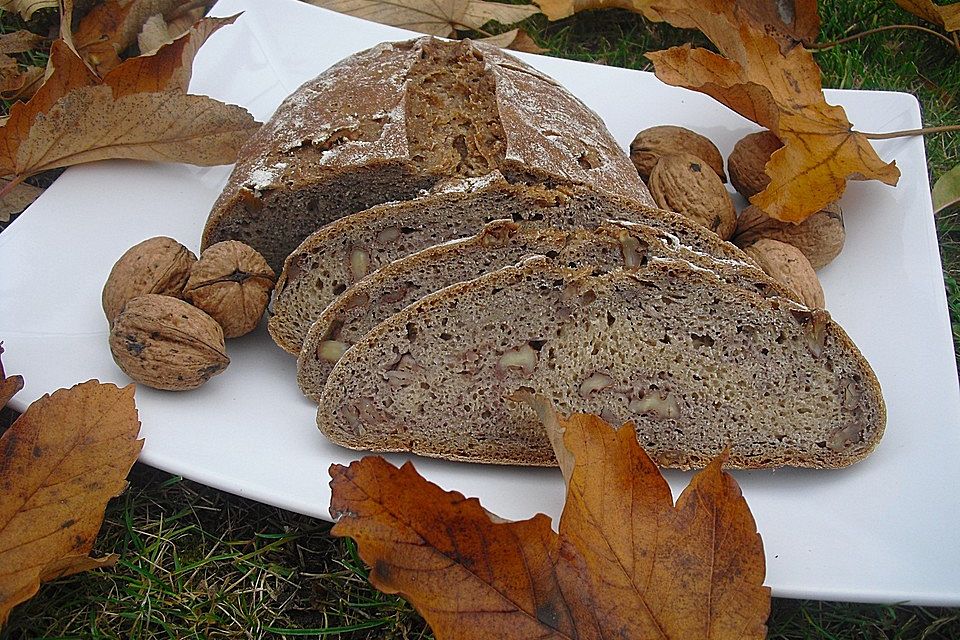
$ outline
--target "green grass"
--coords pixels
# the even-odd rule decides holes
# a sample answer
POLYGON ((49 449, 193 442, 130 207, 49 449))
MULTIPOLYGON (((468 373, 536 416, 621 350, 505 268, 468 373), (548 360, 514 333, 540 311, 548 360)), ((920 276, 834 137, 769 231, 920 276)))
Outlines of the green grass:
MULTIPOLYGON (((366 571, 351 542, 329 537, 327 523, 242 499, 138 465, 131 474, 129 491, 111 503, 95 549, 101 553, 120 553, 117 567, 62 579, 43 587, 37 597, 16 609, 0 640, 47 638, 433 638, 420 617, 402 600, 376 592, 366 582, 366 571)), ((960 124, 960 56, 937 39, 910 30, 882 33, 817 54, 826 87, 900 90, 919 96, 926 125, 960 124)), ((770 639, 850 638, 881 639, 960 638, 960 610, 775 599, 770 620, 770 639)), ((537 17, 526 25, 539 43, 555 55, 634 68, 650 68, 643 52, 687 42, 704 43, 696 34, 649 23, 624 11, 588 12, 554 24, 537 17)), ((889 2, 837 0, 821 4, 823 42, 878 25, 919 22, 889 2)), ((956 206, 937 217, 955 340, 960 345, 960 214, 956 206)), ((933 180, 960 161, 960 133, 927 136, 928 169, 933 180)), ((8 14, 0 16, 4 31, 11 30, 8 14)))

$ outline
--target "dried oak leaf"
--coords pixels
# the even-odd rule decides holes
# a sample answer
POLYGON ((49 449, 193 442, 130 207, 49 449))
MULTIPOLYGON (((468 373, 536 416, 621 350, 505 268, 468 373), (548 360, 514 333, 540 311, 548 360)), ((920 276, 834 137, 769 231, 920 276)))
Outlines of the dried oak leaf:
POLYGON ((62 389, 33 403, 0 438, 0 483, 4 498, 0 503, 0 625, 5 624, 11 608, 35 595, 41 582, 114 562, 116 557, 94 558, 88 556, 101 525, 107 500, 124 490, 126 477, 142 446, 142 440, 137 439, 140 425, 133 397, 133 385, 120 389, 111 384, 89 381, 69 389, 62 389))
POLYGON ((493 20, 505 25, 510 25, 540 12, 535 6, 510 4, 480 0, 396 0, 392 2, 382 2, 378 0, 305 0, 310 4, 368 20, 432 35, 444 37, 454 35, 455 30, 479 29, 488 22, 493 20))
POLYGON ((939 6, 931 0, 895 0, 896 4, 905 10, 927 21, 940 26, 949 32, 960 31, 960 3, 955 3, 939 6))
POLYGON ((192 163, 206 166, 233 162, 240 146, 259 126, 244 108, 222 103, 205 96, 186 95, 183 90, 189 79, 189 67, 196 49, 209 34, 232 19, 201 21, 195 29, 152 55, 127 60, 100 80, 61 39, 54 43, 51 52, 52 75, 29 102, 14 104, 6 124, 0 131, 0 174, 22 178, 47 169, 107 158, 120 158, 192 163))
POLYGON ((0 409, 6 406, 10 399, 23 388, 23 379, 21 375, 6 376, 2 362, 2 354, 4 350, 0 341, 0 409))
POLYGON ((721 470, 722 456, 696 475, 674 506, 669 486, 636 441, 632 425, 615 430, 596 416, 575 415, 568 419, 554 415, 551 407, 540 398, 538 408, 543 413, 567 481, 567 498, 557 534, 552 531, 549 518, 541 514, 520 522, 505 522, 485 511, 478 500, 440 489, 419 476, 409 462, 398 469, 379 457, 367 457, 346 467, 333 464, 331 513, 338 521, 331 533, 356 539, 362 559, 371 567, 370 580, 379 590, 407 597, 429 623, 437 638, 686 638, 764 638, 770 603, 770 590, 762 586, 765 571, 762 544, 750 512, 733 478, 721 470))
POLYGON ((657 77, 666 83, 706 93, 745 117, 773 131, 785 145, 770 158, 765 168, 772 181, 765 190, 751 197, 750 201, 771 216, 784 221, 800 222, 839 198, 845 189, 847 179, 876 179, 890 185, 897 184, 900 173, 893 162, 887 163, 879 158, 866 137, 854 131, 842 107, 827 104, 822 91, 819 69, 809 51, 799 46, 782 49, 782 40, 768 33, 764 26, 753 21, 749 14, 724 0, 693 2, 689 0, 653 0, 650 7, 658 17, 678 27, 698 29, 705 34, 723 55, 686 45, 648 54, 654 64, 657 77))

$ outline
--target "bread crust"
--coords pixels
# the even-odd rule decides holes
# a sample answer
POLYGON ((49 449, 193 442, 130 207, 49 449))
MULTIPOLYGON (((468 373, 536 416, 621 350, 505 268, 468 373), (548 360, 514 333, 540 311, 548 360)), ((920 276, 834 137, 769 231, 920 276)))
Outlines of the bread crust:
POLYGON ((382 44, 344 59, 298 89, 279 106, 271 119, 242 147, 235 168, 209 216, 203 233, 202 248, 226 239, 242 240, 262 253, 275 270, 305 236, 329 221, 383 202, 409 199, 446 177, 487 170, 434 166, 410 151, 423 144, 416 127, 412 98, 418 89, 418 64, 428 56, 454 56, 459 61, 479 60, 482 64, 482 86, 492 86, 495 116, 490 122, 473 122, 472 128, 487 131, 503 145, 500 159, 476 151, 511 181, 553 184, 584 184, 650 205, 655 204, 630 161, 597 114, 552 79, 494 46, 468 40, 447 43, 428 36, 408 41, 382 44))
MULTIPOLYGON (((675 260, 652 260, 645 269, 594 276, 553 266, 547 260, 534 258, 426 296, 376 327, 342 356, 327 381, 317 413, 318 426, 332 441, 351 448, 411 452, 422 455, 477 462, 550 466, 556 463, 531 411, 502 399, 522 387, 550 396, 564 412, 611 413, 615 424, 633 417, 642 443, 661 466, 688 468, 701 466, 730 444, 729 466, 737 468, 792 466, 831 468, 846 466, 866 457, 882 438, 886 415, 879 383, 857 347, 824 310, 811 310, 786 299, 766 297, 722 282, 712 273, 675 260), (660 287, 664 299, 672 298, 717 296, 718 308, 692 310, 690 325, 723 313, 756 311, 756 317, 739 320, 757 334, 757 349, 768 349, 771 355, 760 363, 745 359, 741 370, 709 350, 727 348, 741 337, 739 326, 718 324, 717 344, 702 336, 707 354, 697 356, 704 369, 691 372, 686 364, 653 379, 675 395, 659 396, 661 402, 675 402, 676 412, 653 418, 643 414, 631 416, 596 396, 584 399, 566 383, 599 374, 593 366, 610 366, 604 374, 622 384, 623 367, 642 368, 656 359, 659 347, 670 353, 691 353, 684 344, 672 347, 645 346, 645 335, 613 344, 593 342, 596 355, 570 365, 571 355, 586 344, 563 342, 568 331, 603 320, 599 310, 622 309, 623 313, 646 314, 639 323, 657 322, 655 311, 645 311, 651 286, 660 287), (570 315, 558 322, 555 341, 538 344, 543 355, 529 375, 497 377, 484 368, 481 382, 464 395, 455 378, 434 365, 448 357, 446 344, 412 347, 416 341, 433 341, 432 324, 448 320, 444 326, 457 327, 457 310, 470 300, 490 298, 518 289, 526 295, 551 297, 549 303, 530 302, 529 309, 517 310, 496 306, 499 321, 516 323, 550 306, 570 288, 577 293, 570 315), (411 384, 425 384, 428 391, 393 389, 378 382, 389 364, 378 361, 387 349, 405 354, 425 370, 411 369, 411 384), (677 376, 708 375, 712 366, 750 381, 749 371, 759 365, 754 387, 720 375, 720 394, 694 398, 677 376), (419 416, 399 415, 405 398, 448 391, 462 399, 463 411, 430 397, 419 416), (829 409, 805 419, 811 402, 829 409), (723 419, 727 414, 749 416, 744 424, 723 419), (611 364, 610 348, 618 349, 619 364, 611 364), (445 420, 460 424, 459 431, 447 427, 445 420), (432 423, 442 435, 426 433, 432 423), (758 393, 769 384, 769 396, 758 393), (773 340, 779 330, 785 341, 773 340), (792 354, 782 362, 774 356, 792 354), (749 400, 758 406, 737 404, 749 400)), ((479 325, 492 321, 471 306, 471 321, 479 325)), ((517 328, 515 339, 526 340, 526 325, 517 328)), ((671 340, 687 340, 678 333, 671 340)))

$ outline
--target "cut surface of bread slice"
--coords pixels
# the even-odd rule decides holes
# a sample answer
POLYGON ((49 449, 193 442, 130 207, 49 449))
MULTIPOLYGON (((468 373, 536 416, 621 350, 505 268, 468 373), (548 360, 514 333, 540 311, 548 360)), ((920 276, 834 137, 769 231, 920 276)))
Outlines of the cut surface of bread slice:
POLYGON ((299 354, 309 328, 327 306, 350 286, 385 264, 437 244, 478 234, 489 221, 504 219, 569 230, 596 227, 608 218, 643 223, 669 231, 683 244, 694 250, 733 260, 750 261, 739 249, 679 215, 645 206, 582 186, 548 188, 540 186, 514 185, 491 176, 452 184, 445 191, 415 200, 381 205, 340 219, 311 234, 287 259, 276 286, 268 328, 275 342, 289 353, 299 354))
POLYGON ((447 177, 477 177, 498 169, 513 182, 591 184, 597 188, 653 205, 653 201, 628 157, 596 113, 552 79, 492 45, 467 40, 450 42, 427 37, 402 42, 384 43, 344 59, 298 89, 279 106, 272 118, 241 148, 235 168, 211 212, 203 235, 202 248, 229 238, 242 241, 257 249, 278 272, 286 256, 312 231, 337 218, 383 202, 410 199, 447 177))
POLYGON ((615 425, 633 421, 640 443, 662 467, 697 468, 730 446, 730 467, 843 467, 865 457, 879 442, 885 425, 885 410, 878 382, 865 359, 828 313, 779 298, 765 298, 680 260, 651 259, 639 270, 619 270, 598 276, 554 266, 544 258, 534 258, 431 294, 384 321, 343 354, 328 378, 318 407, 317 425, 333 442, 355 449, 398 451, 475 462, 539 465, 555 465, 552 450, 532 409, 506 399, 520 389, 540 393, 553 400, 560 412, 593 412, 615 425))
POLYGON ((298 358, 298 383, 305 396, 318 400, 327 377, 342 353, 378 324, 418 299, 447 286, 475 278, 500 268, 516 264, 523 257, 538 254, 546 256, 556 264, 572 268, 590 265, 598 272, 643 266, 650 257, 684 259, 699 267, 712 270, 724 281, 750 288, 764 295, 790 296, 789 292, 758 269, 744 262, 718 259, 685 247, 673 234, 638 223, 605 222, 595 229, 562 230, 506 221, 489 223, 477 236, 433 246, 385 265, 365 277, 327 306, 310 328, 298 358))

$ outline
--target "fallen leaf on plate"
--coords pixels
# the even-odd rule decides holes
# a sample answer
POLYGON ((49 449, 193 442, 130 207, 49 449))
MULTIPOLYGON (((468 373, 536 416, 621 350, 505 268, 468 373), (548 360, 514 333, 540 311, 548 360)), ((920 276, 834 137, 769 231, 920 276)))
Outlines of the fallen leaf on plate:
POLYGON ((41 582, 114 562, 116 557, 94 558, 88 556, 101 525, 107 501, 125 488, 127 475, 143 445, 137 438, 140 426, 134 401, 134 385, 121 389, 113 385, 90 381, 67 389, 62 389, 33 403, 0 438, 0 483, 4 488, 4 498, 0 503, 0 625, 5 624, 11 608, 35 595, 41 582))
POLYGON ((108 158, 119 158, 191 163, 204 166, 232 163, 240 146, 259 126, 244 108, 219 102, 208 97, 184 94, 196 50, 211 33, 235 18, 203 19, 188 33, 150 56, 142 56, 125 61, 100 80, 62 40, 54 42, 51 52, 52 75, 29 102, 12 105, 8 122, 0 131, 0 174, 12 176, 16 182, 43 170, 108 158))
POLYGON ((657 16, 676 26, 697 29, 704 33, 723 55, 687 46, 647 54, 654 64, 657 77, 666 83, 706 93, 745 117, 773 131, 785 145, 773 154, 765 169, 771 180, 767 188, 749 200, 772 217, 798 223, 841 197, 848 179, 876 179, 890 185, 897 184, 900 173, 893 162, 887 163, 878 157, 867 138, 853 130, 842 107, 827 104, 822 92, 820 71, 809 51, 798 45, 782 52, 780 41, 741 11, 720 0, 693 3, 689 0, 654 0, 651 5, 657 16))
POLYGON ((960 3, 955 3, 944 5, 937 5, 931 0, 895 0, 896 4, 905 10, 927 21, 940 26, 949 32, 960 31, 960 3))
POLYGON ((504 25, 510 25, 540 12, 535 6, 508 4, 483 0, 397 0, 388 3, 377 0, 306 0, 310 4, 376 22, 437 36, 446 37, 454 34, 455 30, 478 30, 489 21, 494 20, 504 25))
POLYGON ((543 53, 548 50, 540 47, 528 33, 521 29, 514 29, 504 33, 477 39, 478 42, 482 42, 490 44, 506 49, 531 53, 543 53))
POLYGON ((733 639, 764 638, 770 603, 770 590, 762 586, 765 570, 762 544, 753 519, 734 479, 721 470, 722 456, 695 476, 674 506, 669 486, 639 445, 630 425, 616 430, 595 416, 559 417, 543 399, 533 400, 545 420, 567 481, 567 497, 557 534, 544 514, 520 522, 505 522, 486 512, 476 499, 445 491, 420 477, 409 462, 398 469, 379 457, 367 457, 346 467, 333 464, 331 513, 338 521, 331 533, 356 539, 362 559, 371 567, 370 580, 380 591, 403 594, 425 618, 438 638, 694 638, 733 639))
POLYGON ((151 16, 159 14, 165 17, 177 11, 188 0, 107 0, 95 6, 80 22, 72 37, 77 51, 93 69, 101 76, 120 64, 119 54, 136 41, 142 27, 151 16))
POLYGON ((2 354, 4 350, 0 341, 0 408, 5 407, 12 397, 23 388, 23 379, 21 375, 6 376, 2 362, 2 354))
POLYGON ((960 204, 960 164, 939 177, 932 190, 932 194, 934 213, 938 213, 947 208, 954 205, 960 204))
POLYGON ((0 10, 13 12, 14 11, 18 12, 24 20, 30 20, 36 11, 45 8, 56 8, 58 5, 58 0, 0 0, 0 10))
POLYGON ((7 190, 10 181, 0 177, 0 191, 5 192, 0 199, 0 222, 9 222, 12 215, 20 213, 36 200, 44 190, 29 184, 22 183, 15 185, 7 190))

